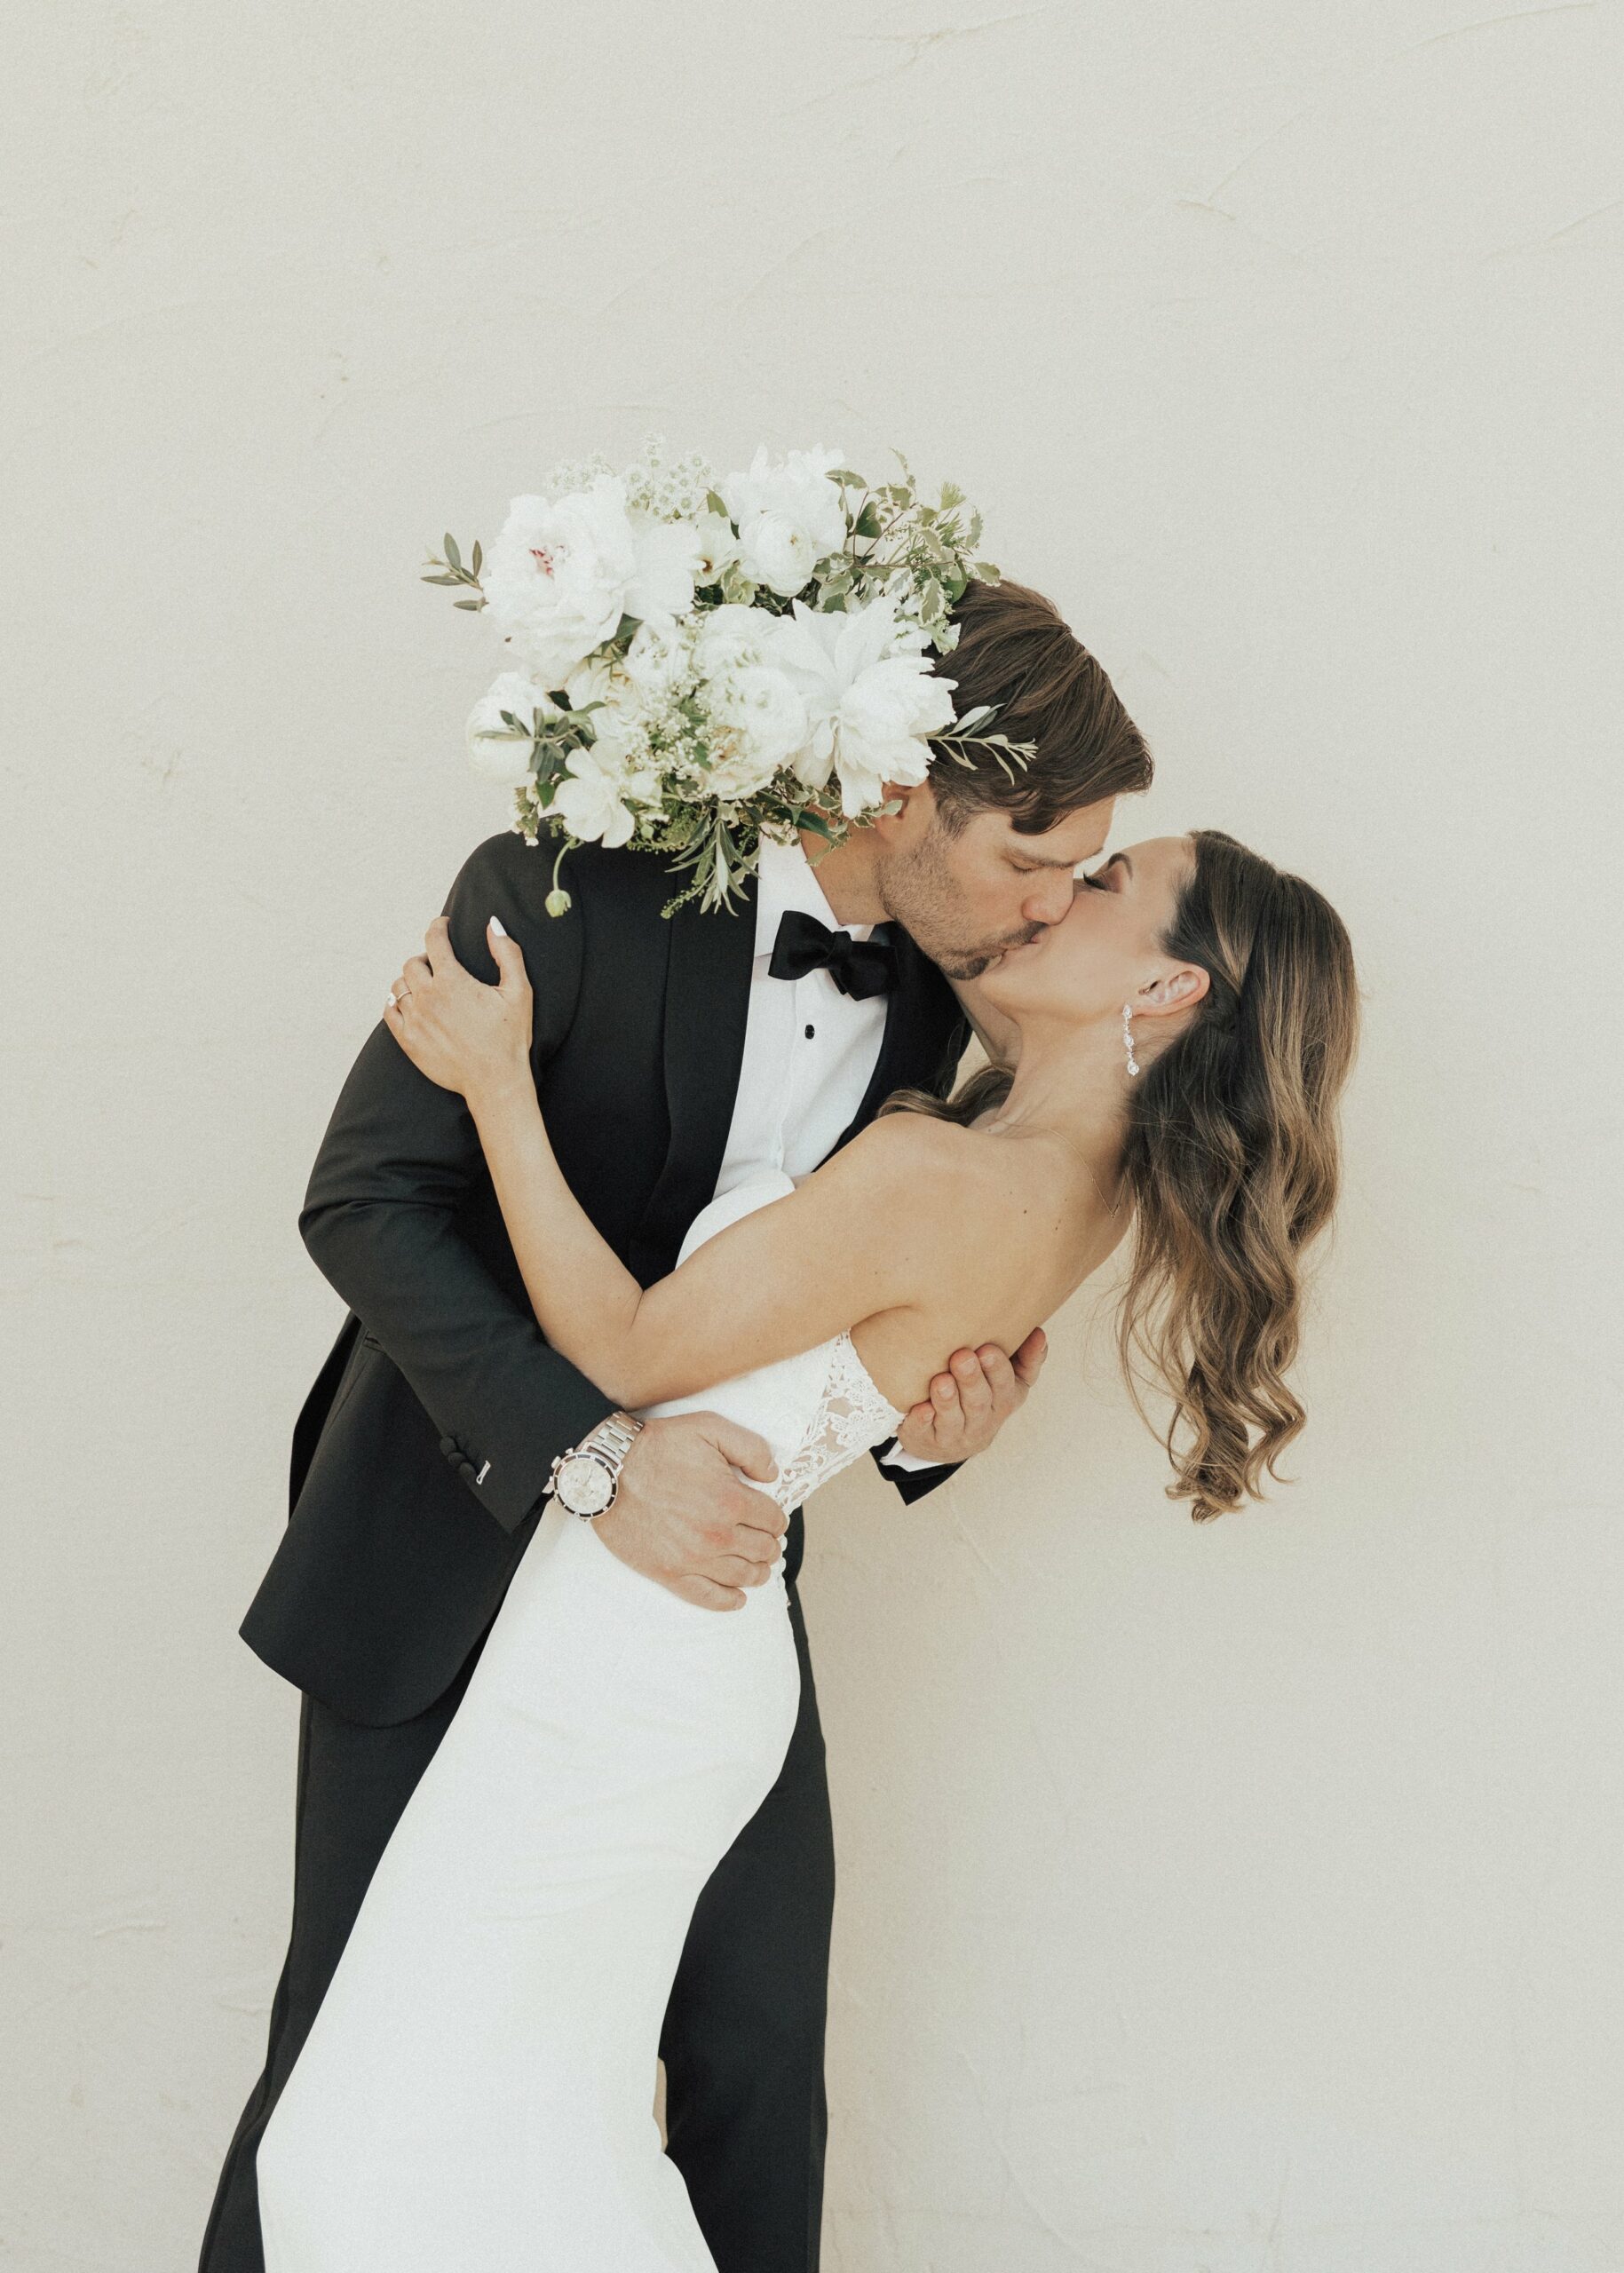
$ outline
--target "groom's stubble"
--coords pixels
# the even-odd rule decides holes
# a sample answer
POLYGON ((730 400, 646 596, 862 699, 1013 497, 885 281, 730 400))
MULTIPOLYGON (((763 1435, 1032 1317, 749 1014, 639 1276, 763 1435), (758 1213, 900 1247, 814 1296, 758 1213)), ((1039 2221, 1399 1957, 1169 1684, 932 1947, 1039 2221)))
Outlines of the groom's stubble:
POLYGON ((892 849, 876 867, 875 883, 888 919, 901 924, 917 946, 949 978, 975 979, 1008 948, 1030 942, 1044 930, 1042 923, 1026 921, 994 938, 977 937, 967 918, 963 884, 955 869, 955 847, 963 843, 963 837, 934 816, 929 828, 910 847, 892 849))

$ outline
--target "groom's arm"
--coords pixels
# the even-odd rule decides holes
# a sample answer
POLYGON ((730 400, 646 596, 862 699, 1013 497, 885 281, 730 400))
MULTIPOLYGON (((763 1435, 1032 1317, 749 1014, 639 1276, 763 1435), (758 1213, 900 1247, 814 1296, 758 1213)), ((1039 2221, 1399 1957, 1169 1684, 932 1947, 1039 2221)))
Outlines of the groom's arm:
POLYGON ((894 1486, 904 1504, 909 1505, 925 1496, 953 1475, 963 1462, 924 1462, 916 1461, 903 1453, 894 1438, 887 1444, 872 1448, 872 1456, 883 1477, 894 1486))
MULTIPOLYGON (((479 1136, 462 1098, 421 1074, 381 1021, 364 1045, 339 1096, 311 1174, 298 1226, 313 1259, 398 1367, 441 1433, 443 1452, 503 1528, 514 1530, 543 1494, 553 1458, 614 1411, 613 1402, 545 1342, 528 1305, 502 1287, 459 1229, 459 1212, 486 1168, 479 1136)), ((574 1018, 581 982, 582 931, 579 913, 551 919, 542 907, 551 863, 511 831, 478 845, 457 875, 444 906, 457 957, 484 981, 497 976, 487 947, 486 922, 495 914, 523 948, 535 996, 533 1065, 543 1065, 555 1051, 574 1018)))

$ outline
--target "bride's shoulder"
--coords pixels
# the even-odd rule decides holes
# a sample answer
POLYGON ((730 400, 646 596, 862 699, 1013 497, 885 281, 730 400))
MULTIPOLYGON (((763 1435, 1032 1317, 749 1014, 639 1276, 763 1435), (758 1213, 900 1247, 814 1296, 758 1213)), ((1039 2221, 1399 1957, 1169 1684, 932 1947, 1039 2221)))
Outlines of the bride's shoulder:
POLYGON ((877 1117, 835 1157, 845 1165, 849 1179, 883 1188, 889 1195, 928 1191, 936 1205, 960 1188, 967 1190, 979 1180, 981 1144, 974 1133, 959 1124, 915 1111, 899 1110, 877 1117))

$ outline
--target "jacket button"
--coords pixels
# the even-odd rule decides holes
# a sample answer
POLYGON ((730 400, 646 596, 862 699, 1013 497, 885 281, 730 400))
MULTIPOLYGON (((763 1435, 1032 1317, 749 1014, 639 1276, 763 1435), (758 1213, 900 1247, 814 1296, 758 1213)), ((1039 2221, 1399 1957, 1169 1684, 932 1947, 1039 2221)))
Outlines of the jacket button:
POLYGON ((448 1435, 439 1438, 439 1448, 442 1454, 449 1458, 455 1455, 457 1449, 455 1439, 448 1435))

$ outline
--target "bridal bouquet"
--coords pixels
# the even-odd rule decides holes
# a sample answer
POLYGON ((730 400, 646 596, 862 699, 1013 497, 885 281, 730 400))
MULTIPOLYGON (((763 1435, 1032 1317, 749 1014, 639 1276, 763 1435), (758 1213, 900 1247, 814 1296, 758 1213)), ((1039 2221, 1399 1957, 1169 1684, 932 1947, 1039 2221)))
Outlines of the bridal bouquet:
POLYGON ((1033 751, 992 732, 989 705, 955 717, 951 680, 934 672, 928 651, 948 652, 957 638, 948 613, 972 579, 996 581, 998 570, 975 556, 982 519, 952 484, 929 504, 904 461, 899 479, 873 486, 830 451, 757 452, 748 471, 719 479, 694 455, 669 462, 657 436, 619 473, 600 457, 555 470, 542 493, 517 496, 487 556, 476 543, 466 559, 449 534, 424 581, 460 590, 457 607, 488 613, 513 658, 471 713, 467 748, 477 770, 515 791, 515 828, 533 845, 544 828, 560 841, 547 908, 558 915, 571 904, 558 878, 564 852, 587 841, 654 850, 689 879, 665 912, 696 896, 707 908, 726 907, 757 861, 762 837, 788 841, 804 828, 832 843, 883 805, 884 786, 923 783, 936 750, 967 765, 977 745, 1013 768, 1033 751))

